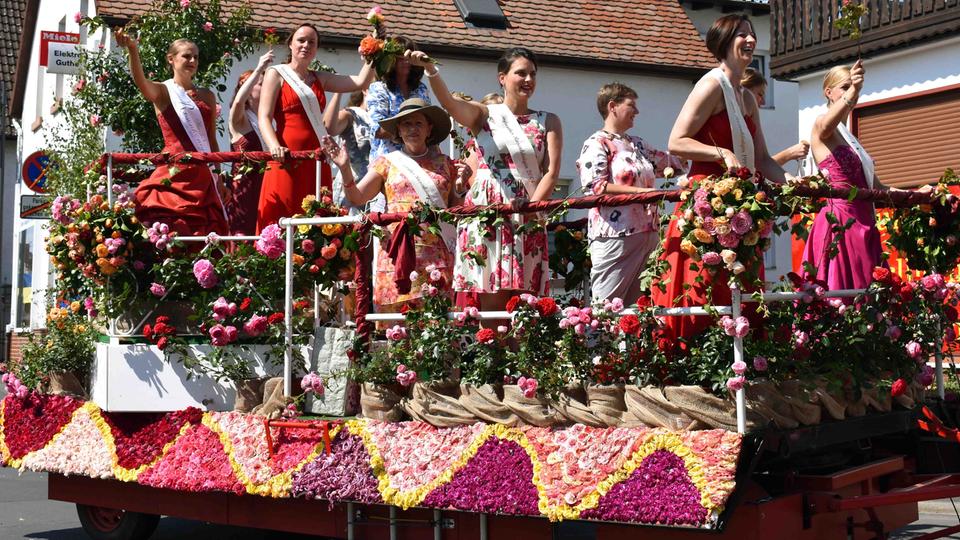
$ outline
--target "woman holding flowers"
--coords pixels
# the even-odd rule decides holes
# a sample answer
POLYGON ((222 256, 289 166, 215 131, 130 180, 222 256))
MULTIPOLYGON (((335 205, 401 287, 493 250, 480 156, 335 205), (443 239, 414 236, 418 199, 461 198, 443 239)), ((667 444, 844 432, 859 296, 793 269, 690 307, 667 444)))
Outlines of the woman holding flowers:
MULTIPOLYGON (((144 73, 140 58, 138 41, 121 29, 114 34, 118 45, 128 50, 131 73, 137 87, 145 98, 153 104, 165 143, 163 152, 173 155, 181 155, 192 152, 218 152, 214 118, 214 112, 217 106, 214 94, 208 89, 195 87, 192 80, 198 68, 199 49, 193 42, 183 39, 175 40, 169 47, 166 57, 172 71, 172 78, 162 82, 150 81, 144 73)), ((145 224, 160 222, 165 223, 180 235, 205 235, 211 232, 226 234, 228 230, 224 201, 226 190, 222 188, 219 175, 212 174, 210 168, 205 165, 178 164, 174 165, 160 164, 147 180, 140 183, 135 192, 136 214, 139 220, 145 224)))
MULTIPOLYGON (((533 51, 520 47, 507 50, 498 62, 498 78, 504 94, 504 104, 486 104, 454 98, 440 75, 439 69, 423 52, 407 52, 411 63, 424 68, 434 94, 455 120, 469 129, 475 140, 476 173, 466 197, 466 203, 481 206, 493 204, 521 204, 528 200, 536 201, 549 199, 559 174, 562 148, 562 130, 559 118, 552 113, 531 109, 528 103, 536 88, 537 61, 533 51)), ((546 233, 536 222, 538 216, 513 214, 506 218, 503 224, 495 227, 477 219, 461 221, 458 230, 453 286, 456 291, 479 294, 482 309, 503 309, 509 297, 520 291, 540 296, 549 292, 549 275, 546 233), (530 230, 519 231, 522 226, 530 230)))
MULTIPOLYGON (((871 202, 841 199, 828 199, 826 206, 819 211, 810 230, 803 257, 804 271, 827 283, 830 289, 848 289, 865 288, 873 281, 872 272, 875 267, 885 265, 874 207, 871 202), (835 238, 834 226, 828 217, 831 213, 842 227, 852 218, 853 223, 835 238)), ((876 176, 873 160, 844 123, 858 100, 864 81, 864 69, 859 59, 852 67, 835 66, 823 78, 823 92, 828 104, 827 112, 816 118, 811 135, 813 155, 819 168, 834 188, 885 189, 876 176)))
MULTIPOLYGON (((338 148, 328 137, 325 148, 342 172, 344 193, 353 205, 362 205, 381 192, 385 195, 388 212, 407 212, 420 202, 442 209, 455 202, 455 187, 461 175, 456 164, 436 146, 448 136, 451 125, 449 116, 439 107, 431 106, 420 98, 412 98, 403 102, 398 113, 380 123, 380 129, 402 145, 400 150, 394 150, 376 159, 362 179, 355 182, 350 166, 349 153, 345 147, 338 148)), ((374 276, 374 302, 383 311, 397 311, 407 302, 421 298, 424 289, 433 286, 441 280, 449 286, 453 264, 454 232, 452 228, 440 236, 425 232, 415 240, 415 261, 412 268, 406 267, 401 252, 395 263, 385 248, 379 251, 374 276)), ((387 227, 392 235, 402 224, 394 223, 387 227)), ((390 245, 398 240, 392 239, 390 245)), ((398 234, 407 234, 402 230, 398 234)))
MULTIPOLYGON (((620 194, 633 194, 654 191, 656 176, 664 177, 667 168, 683 173, 685 165, 680 159, 649 145, 641 138, 627 133, 633 126, 635 118, 639 112, 636 105, 637 92, 619 82, 603 85, 598 93, 597 106, 603 121, 603 128, 589 137, 584 143, 577 165, 585 195, 620 194)), ((594 301, 621 298, 626 306, 634 303, 640 298, 641 286, 638 277, 645 267, 648 256, 653 252, 659 240, 659 216, 657 204, 590 208, 588 222, 588 236, 590 240, 591 272, 591 295, 594 301)))
MULTIPOLYGON (((721 63, 701 79, 688 97, 670 134, 669 149, 672 154, 691 160, 690 180, 696 182, 709 176, 743 168, 754 171, 775 182, 783 182, 791 178, 769 154, 764 140, 757 103, 752 94, 741 87, 742 74, 752 60, 757 38, 747 15, 732 14, 720 18, 712 24, 706 35, 707 48, 721 63)), ((661 306, 700 306, 706 304, 729 305, 732 295, 727 281, 730 277, 727 271, 706 272, 701 262, 694 259, 695 249, 690 242, 683 242, 680 225, 682 205, 677 205, 677 212, 667 231, 663 257, 669 268, 659 283, 654 285, 653 300, 661 306)), ((666 323, 675 337, 691 337, 713 323, 709 317, 686 316, 667 318, 666 323)), ((762 282, 764 269, 760 267, 749 269, 762 282)), ((742 271, 733 260, 729 266, 742 271)))
MULTIPOLYGON (((257 116, 264 72, 273 60, 273 50, 261 56, 255 69, 246 71, 239 76, 236 92, 229 111, 229 130, 231 137, 231 150, 242 152, 258 152, 264 149, 257 116)), ((248 171, 234 175, 233 190, 233 197, 227 205, 227 211, 231 234, 238 235, 252 235, 256 232, 257 209, 263 177, 262 173, 252 168, 248 171)), ((235 170, 250 165, 235 164, 235 170)))
MULTIPOLYGON (((348 76, 310 70, 309 66, 316 55, 319 42, 319 33, 313 25, 305 23, 297 27, 287 40, 290 55, 287 63, 273 66, 265 72, 258 112, 258 121, 264 143, 274 159, 268 163, 259 200, 257 227, 258 231, 284 217, 299 213, 303 198, 315 192, 315 162, 295 161, 283 163, 288 151, 303 151, 320 149, 321 141, 327 136, 322 117, 325 102, 325 91, 348 92, 367 87, 373 76, 373 69, 366 62, 358 75, 348 76)), ((330 167, 324 162, 321 174, 321 184, 329 189, 332 183, 330 167)))

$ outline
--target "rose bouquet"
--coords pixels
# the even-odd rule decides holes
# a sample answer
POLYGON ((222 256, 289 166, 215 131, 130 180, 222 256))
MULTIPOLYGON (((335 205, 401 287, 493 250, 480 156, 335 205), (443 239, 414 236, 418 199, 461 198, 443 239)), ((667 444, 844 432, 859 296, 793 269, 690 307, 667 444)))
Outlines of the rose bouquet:
MULTIPOLYGON (((358 239, 360 234, 349 225, 341 224, 325 224, 323 225, 302 225, 295 228, 293 263, 298 283, 315 283, 328 286, 337 281, 348 281, 353 278, 354 268, 354 256, 359 248, 358 239)), ((319 199, 312 195, 305 197, 302 203, 304 214, 296 217, 333 217, 347 215, 347 210, 334 204, 330 193, 324 188, 319 199)), ((283 256, 285 245, 279 227, 271 226, 263 230, 256 249, 268 258, 275 259, 283 256)))
MULTIPOLYGON (((385 16, 380 6, 375 6, 367 12, 366 19, 373 27, 372 35, 364 37, 361 41, 358 50, 365 60, 372 64, 376 71, 378 79, 382 80, 398 59, 404 55, 406 48, 403 44, 394 38, 387 37, 385 23, 385 16)), ((430 62, 437 63, 431 58, 430 62)))
POLYGON ((711 176, 695 182, 682 195, 682 216, 677 223, 682 236, 680 249, 695 261, 700 262, 712 275, 722 271, 728 271, 731 281, 737 281, 743 285, 757 283, 762 262, 763 252, 769 247, 771 234, 775 232, 775 206, 765 192, 759 190, 751 172, 744 167, 737 170, 731 170, 721 176, 711 176))
POLYGON ((911 269, 926 272, 931 271, 940 272, 948 275, 953 273, 960 257, 960 247, 958 227, 958 215, 960 215, 960 200, 950 189, 960 185, 960 178, 949 168, 940 179, 933 192, 936 202, 908 208, 898 208, 881 220, 881 224, 889 233, 888 245, 903 255, 911 269))

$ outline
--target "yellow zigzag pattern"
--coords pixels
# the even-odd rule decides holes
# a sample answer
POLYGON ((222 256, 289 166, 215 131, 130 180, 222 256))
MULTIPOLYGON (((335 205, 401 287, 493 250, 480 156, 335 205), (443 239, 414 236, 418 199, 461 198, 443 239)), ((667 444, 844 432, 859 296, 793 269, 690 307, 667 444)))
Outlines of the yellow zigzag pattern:
POLYGON ((533 465, 533 483, 538 493, 538 507, 542 515, 552 520, 563 520, 578 519, 582 512, 596 507, 601 497, 607 493, 617 484, 627 479, 641 464, 646 457, 659 450, 670 451, 682 459, 690 479, 701 494, 701 504, 709 513, 722 511, 722 507, 713 504, 707 491, 707 481, 703 471, 701 459, 685 446, 677 435, 667 432, 657 434, 635 451, 632 455, 619 469, 597 484, 595 488, 577 504, 572 506, 562 502, 555 504, 550 501, 546 488, 540 479, 543 466, 533 446, 523 431, 497 424, 488 426, 461 454, 453 464, 430 482, 413 490, 401 491, 392 486, 383 457, 368 428, 368 420, 359 419, 346 422, 346 429, 350 433, 361 438, 370 458, 370 463, 378 482, 378 488, 385 502, 406 509, 420 504, 430 492, 445 484, 475 456, 482 445, 492 437, 517 443, 527 454, 533 465))

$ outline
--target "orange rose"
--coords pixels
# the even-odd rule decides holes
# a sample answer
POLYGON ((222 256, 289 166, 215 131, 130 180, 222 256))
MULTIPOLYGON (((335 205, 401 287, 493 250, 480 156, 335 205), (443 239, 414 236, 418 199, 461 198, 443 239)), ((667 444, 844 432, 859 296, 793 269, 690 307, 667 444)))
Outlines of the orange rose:
POLYGON ((367 36, 362 39, 359 48, 359 53, 365 57, 369 57, 378 53, 384 48, 384 42, 371 36, 367 36))
POLYGON ((305 261, 303 256, 298 254, 293 254, 292 260, 295 265, 302 265, 305 261))
POLYGON ((97 257, 99 257, 104 258, 108 256, 109 252, 108 247, 104 244, 100 244, 96 246, 96 253, 97 257))
POLYGON ((337 255, 338 249, 337 247, 331 244, 329 244, 320 249, 320 253, 323 258, 327 260, 333 259, 337 255))

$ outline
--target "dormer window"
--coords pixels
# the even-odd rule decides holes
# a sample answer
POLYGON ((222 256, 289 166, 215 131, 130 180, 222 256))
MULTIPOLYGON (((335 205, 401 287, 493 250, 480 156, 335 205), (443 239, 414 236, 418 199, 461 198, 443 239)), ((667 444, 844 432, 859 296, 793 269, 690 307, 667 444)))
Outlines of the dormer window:
POLYGON ((467 27, 497 29, 507 29, 507 19, 497 0, 453 0, 467 27))

